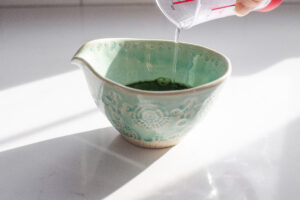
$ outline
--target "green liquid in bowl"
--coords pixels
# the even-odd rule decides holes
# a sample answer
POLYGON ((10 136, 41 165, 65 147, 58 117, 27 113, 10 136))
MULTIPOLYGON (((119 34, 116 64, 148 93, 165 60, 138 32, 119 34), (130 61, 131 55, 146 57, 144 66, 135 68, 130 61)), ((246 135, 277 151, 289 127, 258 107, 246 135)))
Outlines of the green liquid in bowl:
POLYGON ((158 78, 152 81, 143 81, 132 83, 125 86, 127 86, 133 88, 142 90, 155 91, 164 91, 177 90, 181 90, 190 88, 192 87, 181 83, 179 83, 175 82, 170 79, 166 78, 158 78))

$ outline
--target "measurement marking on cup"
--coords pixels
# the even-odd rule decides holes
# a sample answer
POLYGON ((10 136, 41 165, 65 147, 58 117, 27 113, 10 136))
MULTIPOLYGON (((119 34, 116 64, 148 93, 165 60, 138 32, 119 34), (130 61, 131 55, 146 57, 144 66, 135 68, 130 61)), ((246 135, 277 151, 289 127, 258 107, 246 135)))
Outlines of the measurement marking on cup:
POLYGON ((173 2, 173 5, 185 3, 194 1, 196 0, 181 0, 183 1, 179 1, 173 2))
MULTIPOLYGON (((236 4, 235 4, 230 4, 232 5, 223 6, 210 9, 213 11, 218 10, 225 8, 232 7, 236 6, 236 4)), ((180 1, 176 1, 171 4, 174 5, 185 3, 192 2, 196 0, 182 0, 180 1)))
POLYGON ((211 9, 212 11, 221 9, 235 6, 237 4, 233 4, 229 5, 220 7, 213 8, 211 9))

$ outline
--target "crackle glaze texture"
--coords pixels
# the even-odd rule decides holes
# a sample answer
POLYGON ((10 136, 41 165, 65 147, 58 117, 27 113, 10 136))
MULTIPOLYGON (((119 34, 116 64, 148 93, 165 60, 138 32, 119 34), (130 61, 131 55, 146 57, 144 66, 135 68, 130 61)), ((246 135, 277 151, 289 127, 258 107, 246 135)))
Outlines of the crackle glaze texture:
POLYGON ((105 39, 92 41, 82 46, 73 58, 73 63, 78 65, 83 69, 92 95, 97 105, 105 114, 114 127, 129 141, 135 144, 146 147, 159 148, 175 145, 179 140, 197 121, 205 112, 214 98, 216 92, 227 76, 224 79, 224 74, 229 74, 229 69, 230 65, 227 59, 221 55, 203 47, 181 43, 177 43, 178 53, 178 60, 173 59, 175 46, 174 42, 162 41, 139 40, 121 39, 105 39), (169 78, 181 83, 190 85, 194 88, 186 90, 167 92, 150 92, 128 88, 124 85, 139 81, 153 80, 159 77, 164 77, 169 78), (176 65, 172 64, 175 60, 176 65))

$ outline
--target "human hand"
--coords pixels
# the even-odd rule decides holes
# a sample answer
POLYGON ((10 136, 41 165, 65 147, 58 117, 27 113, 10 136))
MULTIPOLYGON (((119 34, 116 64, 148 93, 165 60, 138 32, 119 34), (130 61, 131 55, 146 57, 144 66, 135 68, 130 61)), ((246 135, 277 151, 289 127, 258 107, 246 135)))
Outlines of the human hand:
POLYGON ((264 0, 236 0, 236 5, 235 10, 237 14, 238 15, 240 16, 244 16, 251 12, 253 10, 260 5, 260 3, 264 0))

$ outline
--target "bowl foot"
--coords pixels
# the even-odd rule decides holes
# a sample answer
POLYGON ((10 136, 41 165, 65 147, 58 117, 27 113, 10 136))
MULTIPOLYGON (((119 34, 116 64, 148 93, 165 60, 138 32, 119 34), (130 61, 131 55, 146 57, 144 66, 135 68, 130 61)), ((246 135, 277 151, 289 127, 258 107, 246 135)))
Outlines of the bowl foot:
POLYGON ((139 147, 154 149, 165 148, 169 147, 174 146, 180 142, 181 138, 178 138, 173 140, 167 141, 163 141, 147 142, 139 140, 134 139, 127 136, 121 134, 122 137, 130 143, 135 145, 139 147))

